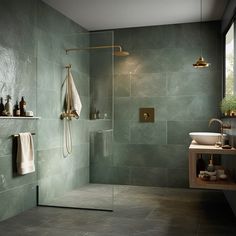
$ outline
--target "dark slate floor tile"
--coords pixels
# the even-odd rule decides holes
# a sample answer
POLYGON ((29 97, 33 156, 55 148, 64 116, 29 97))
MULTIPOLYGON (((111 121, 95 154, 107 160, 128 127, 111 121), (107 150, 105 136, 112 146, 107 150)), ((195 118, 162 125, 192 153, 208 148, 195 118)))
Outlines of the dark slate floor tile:
MULTIPOLYGON (((236 221, 233 213, 224 197, 223 193, 218 191, 209 191, 182 189, 176 189, 153 187, 121 186, 114 186, 114 212, 96 211, 47 207, 37 207, 22 213, 19 215, 4 221, 0 223, 0 235, 9 236, 26 236, 30 235, 51 236, 59 236, 63 235, 70 236, 168 236, 201 236, 236 235, 236 221)), ((99 187, 97 184, 95 192, 99 191, 99 187)))

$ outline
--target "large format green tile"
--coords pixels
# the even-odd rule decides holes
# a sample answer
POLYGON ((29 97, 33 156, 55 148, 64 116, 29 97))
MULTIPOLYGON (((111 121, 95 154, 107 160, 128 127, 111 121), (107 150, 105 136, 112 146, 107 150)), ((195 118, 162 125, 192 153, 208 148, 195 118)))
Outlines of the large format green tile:
POLYGON ((179 120, 179 121, 186 120, 208 120, 213 117, 217 117, 220 115, 219 112, 219 97, 203 95, 201 96, 171 96, 167 98, 168 116, 168 120, 174 121, 179 120))
POLYGON ((8 1, 1 1, 1 6, 0 10, 1 18, 2 19, 0 23, 1 33, 0 39, 1 45, 12 49, 16 49, 26 53, 30 55, 35 55, 35 37, 34 33, 36 16, 36 1, 32 1, 26 0, 22 1, 21 4, 12 0, 8 1))
POLYGON ((131 170, 131 183, 132 185, 151 186, 155 186, 166 187, 167 185, 167 169, 161 168, 154 168, 136 167, 132 167, 131 170))
POLYGON ((186 145, 190 144, 191 140, 190 136, 189 138, 189 133, 192 132, 200 132, 213 131, 215 130, 214 127, 209 127, 208 124, 208 120, 204 121, 168 121, 167 124, 168 135, 166 136, 168 137, 167 142, 169 144, 186 144, 186 145))
POLYGON ((159 49, 164 47, 166 42, 165 38, 163 36, 163 27, 161 26, 158 27, 152 26, 148 27, 142 27, 126 29, 121 29, 115 30, 115 40, 116 44, 120 44, 124 50, 131 51, 139 49, 159 49))
POLYGON ((1 221, 16 215, 23 211, 36 206, 36 187, 35 189, 36 184, 28 184, 30 185, 25 185, 5 191, 0 192, 0 202, 4 204, 0 204, 0 213, 1 211, 0 217, 0 221, 1 221))
POLYGON ((206 95, 213 95, 217 97, 219 96, 221 88, 221 76, 220 71, 216 71, 202 70, 204 71, 186 72, 179 72, 167 73, 166 78, 167 76, 168 84, 168 95, 177 95, 181 96, 186 95, 195 95, 199 96, 206 95))
POLYGON ((131 76, 133 76, 129 74, 125 75, 123 74, 121 75, 115 75, 114 80, 114 87, 115 97, 129 97, 131 92, 131 76))
MULTIPOLYGON (((189 186, 189 180, 188 169, 168 169, 168 187, 188 188, 189 186)), ((187 160, 187 157, 186 158, 187 160)))
POLYGON ((56 90, 59 92, 60 92, 60 88, 62 83, 61 78, 62 77, 56 78, 54 76, 54 63, 45 59, 41 58, 38 58, 37 61, 37 88, 40 89, 52 90, 56 90))
POLYGON ((146 74, 140 74, 136 75, 136 74, 131 76, 131 96, 134 97, 146 97, 165 96, 166 94, 166 81, 165 76, 161 73, 148 73, 146 74))
POLYGON ((99 50, 91 50, 90 53, 90 75, 93 76, 103 76, 101 75, 108 76, 106 75, 112 76, 113 70, 113 62, 112 49, 101 49, 99 50))
POLYGON ((108 184, 113 182, 113 180, 114 170, 112 166, 108 164, 103 164, 104 163, 100 164, 90 164, 90 182, 93 183, 101 183, 108 184))
POLYGON ((125 120, 115 120, 114 123, 114 141, 118 143, 128 143, 130 140, 130 122, 125 120))
POLYGON ((37 101, 37 115, 45 119, 59 119, 61 112, 62 114, 61 105, 61 95, 59 90, 59 92, 51 90, 39 89, 37 91, 38 96, 37 101))
POLYGON ((159 121, 155 123, 131 123, 130 126, 130 143, 135 144, 166 144, 167 140, 167 123, 164 121, 159 121))
POLYGON ((169 168, 187 168, 188 164, 187 154, 189 149, 183 145, 165 145, 133 144, 114 144, 114 153, 113 160, 114 166, 144 167, 148 167, 150 168, 154 167, 169 168))
MULTIPOLYGON (((0 157, 1 166, 0 167, 0 191, 7 190, 8 190, 15 187, 20 186, 34 182, 36 182, 37 179, 36 172, 35 172, 21 176, 17 174, 16 165, 16 159, 15 154, 13 157, 9 155, 10 156, 4 156, 0 157)), ((35 155, 35 160, 37 159, 37 155, 35 155)))
POLYGON ((131 115, 132 115, 130 111, 131 111, 130 100, 130 98, 116 98, 114 102, 114 119, 117 120, 130 120, 131 115))
POLYGON ((98 75, 90 77, 90 85, 91 93, 94 98, 94 99, 98 99, 104 97, 111 97, 112 95, 112 77, 111 75, 107 75, 101 74, 103 75, 98 74, 98 75))
POLYGON ((46 120, 48 119, 42 119, 38 121, 38 148, 39 150, 43 150, 51 148, 60 147, 63 130, 63 120, 62 122, 59 118, 58 120, 52 119, 46 120))

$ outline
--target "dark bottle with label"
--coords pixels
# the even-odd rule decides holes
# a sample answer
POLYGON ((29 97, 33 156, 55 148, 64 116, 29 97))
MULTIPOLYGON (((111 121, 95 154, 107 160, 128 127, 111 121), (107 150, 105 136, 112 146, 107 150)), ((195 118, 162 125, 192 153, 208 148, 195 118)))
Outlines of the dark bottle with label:
POLYGON ((96 112, 96 119, 100 119, 100 111, 98 109, 96 112))
POLYGON ((24 98, 23 96, 20 102, 20 116, 26 116, 26 103, 24 99, 24 98))
POLYGON ((16 103, 14 107, 13 115, 16 116, 20 116, 20 109, 18 101, 16 101, 16 103))
POLYGON ((3 99, 1 96, 0 103, 0 116, 3 116, 4 115, 3 112, 5 108, 4 104, 3 103, 3 99))
POLYGON ((203 159, 201 154, 200 158, 197 159, 196 167, 197 177, 200 172, 201 171, 205 171, 206 167, 205 161, 203 159))

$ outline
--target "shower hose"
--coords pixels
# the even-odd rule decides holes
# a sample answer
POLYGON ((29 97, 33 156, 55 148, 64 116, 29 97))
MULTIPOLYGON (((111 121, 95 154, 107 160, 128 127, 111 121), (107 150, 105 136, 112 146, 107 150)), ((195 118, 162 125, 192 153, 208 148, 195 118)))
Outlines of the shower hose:
POLYGON ((72 96, 72 92, 71 83, 70 78, 71 80, 70 73, 70 68, 72 67, 68 67, 68 73, 66 81, 67 82, 66 91, 66 112, 67 116, 64 117, 64 134, 63 149, 63 153, 64 157, 66 157, 72 153, 72 144, 71 125, 71 112, 72 96))
POLYGON ((67 118, 64 118, 64 133, 63 137, 64 135, 63 148, 63 153, 64 157, 66 157, 72 153, 72 143, 71 126, 71 120, 67 118))

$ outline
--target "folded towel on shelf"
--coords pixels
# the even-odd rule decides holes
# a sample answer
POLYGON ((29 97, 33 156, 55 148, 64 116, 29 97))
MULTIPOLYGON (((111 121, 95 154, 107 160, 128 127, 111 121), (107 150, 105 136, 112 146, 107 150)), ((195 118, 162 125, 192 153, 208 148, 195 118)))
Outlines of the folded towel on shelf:
POLYGON ((19 133, 18 137, 17 138, 17 171, 19 175, 24 175, 35 171, 34 154, 34 149, 33 138, 31 134, 31 133, 26 132, 28 133, 19 133))
POLYGON ((68 80, 68 87, 66 97, 66 107, 70 106, 70 111, 74 114, 76 118, 79 118, 81 112, 82 106, 81 100, 75 85, 74 82, 71 72, 69 72, 66 79, 68 80), (70 100, 69 102, 68 100, 68 96, 70 100), (69 97, 68 95, 69 92, 69 97))

